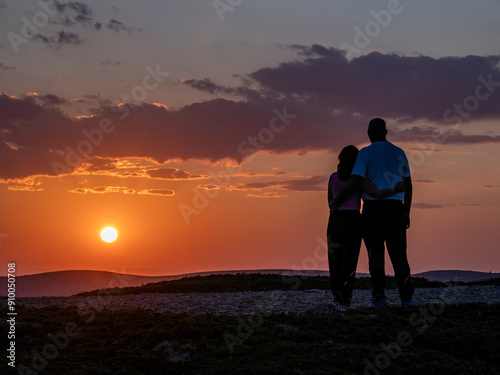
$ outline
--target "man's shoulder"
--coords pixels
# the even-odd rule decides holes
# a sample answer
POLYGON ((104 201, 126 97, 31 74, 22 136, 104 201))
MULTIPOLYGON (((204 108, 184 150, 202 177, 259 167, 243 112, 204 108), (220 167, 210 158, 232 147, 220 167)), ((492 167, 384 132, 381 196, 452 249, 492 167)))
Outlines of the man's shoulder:
POLYGON ((405 152, 402 148, 395 145, 391 143, 391 147, 393 148, 393 152, 395 153, 406 157, 406 153, 405 152))
POLYGON ((386 156, 397 157, 401 156, 406 157, 406 155, 403 149, 399 147, 388 141, 382 142, 375 142, 363 148, 359 152, 359 156, 360 154, 362 159, 370 159, 382 157, 384 155, 386 156))
POLYGON ((390 147, 403 151, 404 150, 400 147, 388 141, 387 143, 391 146, 390 147))
POLYGON ((404 154, 404 150, 400 147, 388 141, 383 141, 385 142, 376 142, 366 147, 369 147, 374 145, 376 146, 372 149, 382 149, 389 150, 395 152, 403 152, 404 154))
POLYGON ((389 145, 393 145, 389 142, 373 142, 373 143, 360 149, 359 153, 366 154, 368 154, 374 152, 378 152, 382 149, 389 147, 392 147, 389 145))

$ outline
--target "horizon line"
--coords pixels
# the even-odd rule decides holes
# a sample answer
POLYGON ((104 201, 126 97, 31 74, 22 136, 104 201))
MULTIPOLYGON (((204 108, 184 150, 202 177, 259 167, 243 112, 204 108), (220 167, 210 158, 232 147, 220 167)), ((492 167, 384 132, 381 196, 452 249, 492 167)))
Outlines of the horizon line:
MULTIPOLYGON (((305 272, 303 273, 315 272, 329 272, 329 269, 299 269, 277 268, 263 268, 261 269, 233 269, 219 270, 197 271, 177 271, 177 273, 167 273, 151 275, 140 274, 117 271, 109 270, 83 269, 76 269, 54 270, 30 273, 19 275, 14 275, 17 277, 31 276, 51 273, 66 272, 103 272, 141 277, 161 277, 176 276, 196 274, 206 274, 229 273, 249 273, 253 272, 258 273, 264 271, 305 272)), ((473 272, 489 274, 500 273, 500 272, 488 271, 449 269, 436 269, 412 273, 412 275, 416 275, 429 272, 473 272)), ((365 274, 369 275, 369 272, 356 272, 356 274, 365 274)), ((6 277, 9 275, 1 273, 0 277, 6 277)), ((388 276, 394 276, 393 273, 387 273, 388 276)))

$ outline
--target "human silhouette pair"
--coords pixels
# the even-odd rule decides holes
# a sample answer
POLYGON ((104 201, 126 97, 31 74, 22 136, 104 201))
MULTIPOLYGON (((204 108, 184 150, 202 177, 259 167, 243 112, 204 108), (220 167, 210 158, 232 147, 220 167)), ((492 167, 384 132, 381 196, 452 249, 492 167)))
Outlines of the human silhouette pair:
POLYGON ((385 302, 385 269, 384 260, 386 247, 393 266, 402 306, 410 305, 414 290, 411 279, 407 253, 406 231, 410 225, 410 212, 412 197, 412 184, 408 160, 403 150, 386 140, 387 130, 385 121, 379 118, 369 121, 368 135, 372 144, 360 150, 350 144, 339 153, 337 171, 330 176, 328 188, 328 200, 330 214, 327 231, 328 255, 330 273, 331 287, 335 303, 342 309, 347 309, 351 301, 361 243, 363 239, 368 252, 370 273, 372 284, 372 306, 382 306, 385 302), (362 198, 364 207, 360 213, 362 198))

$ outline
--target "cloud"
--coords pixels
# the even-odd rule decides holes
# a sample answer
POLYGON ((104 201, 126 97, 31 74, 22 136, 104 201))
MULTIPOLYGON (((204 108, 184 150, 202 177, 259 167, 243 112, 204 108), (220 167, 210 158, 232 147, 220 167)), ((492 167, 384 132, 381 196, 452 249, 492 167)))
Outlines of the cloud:
POLYGON ((280 188, 285 190, 302 192, 309 191, 325 191, 328 178, 327 176, 314 176, 309 178, 303 179, 292 180, 282 181, 279 185, 280 188))
POLYGON ((81 101, 85 103, 89 102, 102 103, 102 100, 99 95, 95 95, 95 94, 90 95, 86 94, 88 95, 83 95, 83 97, 81 98, 76 98, 71 100, 80 101, 81 101))
POLYGON ((484 185, 481 187, 485 188, 492 189, 500 189, 500 186, 498 185, 484 185))
POLYGON ((162 168, 160 169, 154 169, 146 171, 146 174, 152 178, 160 179, 173 180, 183 180, 204 179, 211 177, 206 175, 193 174, 189 172, 175 168, 162 168))
MULTIPOLYGON (((310 151, 326 150, 337 151, 347 144, 367 143, 366 129, 369 118, 379 115, 393 120, 398 127, 389 122, 391 140, 413 142, 424 141, 437 134, 449 144, 499 143, 500 136, 494 134, 473 134, 440 123, 443 112, 457 101, 461 102, 476 91, 478 76, 487 77, 491 74, 494 82, 500 82, 500 76, 490 73, 492 64, 498 62, 499 56, 480 57, 474 56, 433 59, 425 56, 409 57, 374 53, 349 60, 338 50, 317 45, 309 47, 294 46, 302 60, 284 63, 272 68, 262 68, 243 78, 240 86, 232 88, 220 85, 208 79, 182 81, 188 86, 216 94, 233 95, 232 99, 215 98, 171 110, 160 103, 135 102, 113 105, 97 96, 83 97, 91 106, 89 116, 73 117, 57 108, 57 104, 64 103, 68 106, 73 104, 66 99, 49 95, 14 97, 0 92, 0 157, 8 162, 0 164, 0 178, 10 179, 36 175, 55 175, 54 163, 65 165, 67 173, 85 165, 86 160, 93 157, 110 159, 141 158, 160 164, 173 160, 206 160, 213 162, 228 159, 240 163, 258 152, 301 155, 310 151), (431 125, 419 126, 415 119, 434 119, 431 125), (111 130, 105 134, 98 130, 104 122, 111 130), (87 134, 94 134, 91 140, 87 134)), ((488 100, 482 101, 476 111, 471 114, 474 118, 500 117, 499 90, 492 86, 488 100)), ((280 189, 311 189, 324 190, 318 186, 290 181, 289 186, 281 182, 280 189)), ((113 173, 126 176, 144 176, 144 170, 118 170, 113 173)), ((169 170, 156 173, 169 177, 169 170)), ((55 39, 47 43, 60 43, 55 39)))
POLYGON ((311 177, 298 179, 279 181, 258 182, 240 183, 229 188, 231 190, 260 190, 270 188, 275 188, 283 190, 298 192, 310 192, 325 191, 328 178, 325 176, 313 176, 311 177))
POLYGON ((114 31, 118 33, 122 31, 129 33, 133 33, 135 31, 142 31, 142 29, 134 26, 130 26, 126 25, 122 22, 115 19, 110 19, 107 25, 106 26, 107 29, 114 31))
POLYGON ((333 48, 328 48, 321 45, 315 44, 311 46, 307 46, 294 44, 290 46, 291 49, 298 50, 298 55, 303 56, 311 57, 316 56, 327 57, 336 59, 338 58, 343 59, 345 55, 344 51, 333 48))
POLYGON ((62 19, 57 23, 67 26, 72 26, 78 24, 88 24, 92 22, 92 11, 90 7, 86 4, 81 2, 68 2, 62 3, 57 0, 54 0, 53 3, 58 14, 62 15, 62 19))
POLYGON ((56 13, 53 20, 49 23, 65 27, 85 26, 93 26, 96 30, 100 30, 102 25, 101 23, 94 20, 92 8, 87 4, 76 1, 62 2, 55 0, 53 2, 56 13))
MULTIPOLYGON (((448 150, 442 149, 432 149, 432 152, 439 153, 447 154, 468 155, 497 155, 500 153, 496 152, 488 152, 470 151, 456 150, 446 149, 448 150)), ((418 148, 409 148, 405 150, 409 152, 415 151, 418 152, 426 152, 431 151, 431 148, 425 147, 426 146, 425 144, 420 144, 421 146, 423 145, 424 147, 418 148)), ((430 145, 428 144, 427 144, 428 147, 430 145)))
POLYGON ((89 193, 90 194, 104 194, 113 193, 134 194, 135 190, 130 188, 118 186, 97 186, 99 187, 89 188, 78 188, 70 190, 68 191, 72 193, 85 194, 89 193))
POLYGON ((218 92, 227 92, 228 90, 227 88, 216 84, 206 77, 205 79, 201 80, 191 79, 180 81, 185 85, 190 86, 198 90, 214 94, 218 92))
POLYGON ((140 160, 132 161, 126 158, 113 158, 91 157, 86 157, 79 167, 74 172, 79 175, 102 175, 116 177, 136 177, 165 180, 188 180, 207 179, 211 177, 207 175, 195 174, 188 171, 176 168, 152 168, 149 162, 145 160, 140 160))
MULTIPOLYGON (((32 178, 27 178, 25 179, 21 179, 17 180, 13 183, 9 183, 9 186, 6 188, 11 191, 34 192, 40 192, 44 191, 42 184, 38 179, 32 178)), ((2 182, 5 183, 7 182, 2 182)))
POLYGON ((105 59, 107 60, 101 61, 101 65, 107 65, 115 67, 120 66, 121 66, 121 62, 120 61, 116 61, 112 62, 112 61, 105 59))
POLYGON ((66 103, 67 101, 63 98, 53 94, 47 94, 41 95, 36 92, 32 92, 27 94, 30 96, 34 97, 37 100, 43 105, 51 106, 52 105, 61 105, 66 103))
POLYGON ((258 98, 260 95, 258 91, 245 86, 231 87, 224 86, 216 84, 210 78, 205 78, 201 80, 193 79, 181 80, 180 82, 184 85, 189 86, 197 90, 205 92, 212 94, 226 94, 240 96, 250 98, 258 98))
POLYGON ((445 143, 458 144, 496 143, 500 142, 500 135, 485 135, 464 134, 457 130, 451 129, 447 129, 440 131, 436 128, 427 127, 423 128, 417 127, 411 127, 411 128, 399 131, 395 133, 389 133, 392 135, 392 139, 399 141, 414 142, 433 142, 432 145, 445 143))
POLYGON ((498 86, 500 82, 500 73, 494 68, 500 62, 500 55, 483 57, 477 56, 432 58, 425 56, 410 57, 393 54, 383 54, 375 52, 349 60, 343 51, 318 45, 308 46, 292 46, 307 58, 302 61, 285 62, 274 68, 261 68, 248 76, 263 87, 288 96, 295 95, 310 101, 319 101, 337 110, 363 114, 372 117, 379 114, 383 117, 417 119, 429 119, 435 121, 442 121, 444 112, 455 104, 463 106, 468 97, 478 95, 476 89, 481 83, 480 76, 483 80, 496 82, 478 91, 480 96, 489 98, 479 101, 478 107, 472 111, 474 118, 487 118, 500 115, 500 107, 496 104, 500 97, 498 86))
POLYGON ((209 191, 212 190, 221 190, 221 186, 220 185, 212 184, 201 184, 203 185, 198 185, 197 188, 200 189, 209 191))
POLYGON ((444 205, 440 205, 421 203, 414 203, 413 205, 412 203, 412 208, 421 209, 435 209, 447 207, 444 205))
POLYGON ((0 91, 0 157, 3 161, 0 165, 0 178, 6 180, 23 178, 28 176, 45 175, 55 175, 54 170, 51 166, 53 162, 65 163, 65 155, 60 146, 72 139, 76 139, 80 137, 71 126, 73 121, 55 107, 51 106, 44 107, 34 96, 26 96, 22 98, 11 97, 0 91))
POLYGON ((285 152, 330 147, 333 143, 327 139, 332 127, 326 127, 318 120, 316 126, 321 135, 312 127, 310 132, 303 133, 311 119, 321 115, 312 108, 304 107, 300 108, 292 102, 270 102, 266 100, 251 102, 237 102, 219 99, 204 103, 197 103, 174 111, 152 104, 143 103, 132 109, 128 106, 95 108, 93 116, 73 118, 55 109, 43 105, 30 98, 14 98, 5 94, 0 97, 0 105, 3 109, 1 128, 4 140, 18 144, 26 149, 35 148, 61 156, 56 161, 64 160, 73 149, 73 155, 80 145, 88 145, 89 140, 83 133, 97 132, 102 122, 109 122, 113 133, 103 135, 98 147, 86 147, 91 156, 114 158, 127 156, 149 158, 159 163, 178 158, 185 160, 190 159, 205 159, 213 161, 229 158, 241 161, 256 151, 265 149, 271 152, 285 152), (249 137, 256 138, 263 134, 261 129, 266 129, 265 137, 273 136, 272 144, 267 137, 257 147, 249 143, 249 137), (273 126, 282 131, 274 134, 268 126, 274 118, 273 126), (19 122, 19 118, 28 116, 30 121, 19 122), (297 115, 297 120, 282 117, 292 115, 297 115), (288 125, 280 124, 280 115, 288 125))
POLYGON ((145 195, 164 196, 171 196, 175 195, 175 192, 173 190, 165 189, 145 189, 147 190, 142 190, 137 193, 137 194, 141 195, 145 195))
POLYGON ((262 198, 285 198, 289 196, 285 193, 281 192, 264 192, 266 193, 258 194, 247 194, 245 195, 249 197, 262 198))
POLYGON ((12 185, 7 187, 7 189, 13 191, 33 192, 40 192, 45 190, 42 188, 37 188, 30 186, 16 185, 12 185))
POLYGON ((175 191, 168 189, 148 189, 136 190, 132 188, 120 186, 99 186, 97 187, 91 188, 79 187, 68 191, 72 193, 83 194, 100 194, 121 193, 129 195, 134 195, 132 194, 141 195, 167 196, 175 196, 175 191))
POLYGON ((413 183, 420 183, 427 184, 431 184, 435 183, 435 181, 424 179, 420 179, 418 180, 413 180, 413 183))
MULTIPOLYGON (((330 109, 290 99, 250 99, 244 102, 221 99, 216 99, 183 107, 177 110, 171 110, 154 104, 144 103, 132 107, 126 104, 113 108, 103 104, 99 97, 86 98, 102 105, 91 110, 92 116, 72 117, 51 105, 59 100, 50 96, 27 96, 19 98, 0 93, 0 157, 10 162, 0 164, 0 178, 21 178, 33 175, 55 175, 62 172, 54 170, 54 163, 60 164, 69 172, 80 166, 90 157, 109 158, 146 158, 159 164, 176 159, 186 160, 191 159, 208 160, 213 162, 227 158, 240 162, 259 151, 279 154, 300 153, 316 150, 337 150, 346 145, 365 142, 367 118, 332 113, 330 109), (112 132, 104 134, 99 130, 102 123, 108 124, 112 132), (13 148, 8 145, 18 145, 13 148)), ((128 171, 118 174, 132 176, 136 172, 128 171)))
POLYGON ((0 70, 15 70, 15 67, 6 65, 4 63, 0 63, 0 70))
POLYGON ((109 171, 113 171, 117 169, 118 159, 98 158, 95 157, 91 158, 86 158, 85 162, 82 165, 80 169, 83 172, 94 172, 109 171))
POLYGON ((72 32, 60 31, 55 34, 57 35, 50 36, 46 36, 38 34, 32 39, 40 41, 49 47, 57 48, 58 49, 65 45, 78 45, 84 42, 86 39, 81 38, 77 33, 72 32))

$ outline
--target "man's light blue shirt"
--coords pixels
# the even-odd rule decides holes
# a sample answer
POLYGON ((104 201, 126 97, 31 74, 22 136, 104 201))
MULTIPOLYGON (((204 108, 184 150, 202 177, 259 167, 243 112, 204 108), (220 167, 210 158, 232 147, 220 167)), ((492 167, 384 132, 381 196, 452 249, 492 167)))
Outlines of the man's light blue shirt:
MULTIPOLYGON (((379 190, 387 189, 393 187, 405 177, 410 177, 410 170, 408 161, 404 151, 400 148, 387 141, 375 142, 359 151, 355 165, 352 171, 352 175, 358 175, 367 178, 373 182, 379 190)), ((404 192, 399 192, 382 199, 404 200, 404 192)), ((363 192, 361 197, 365 200, 375 200, 375 198, 363 192)))

